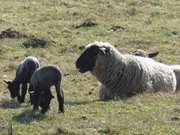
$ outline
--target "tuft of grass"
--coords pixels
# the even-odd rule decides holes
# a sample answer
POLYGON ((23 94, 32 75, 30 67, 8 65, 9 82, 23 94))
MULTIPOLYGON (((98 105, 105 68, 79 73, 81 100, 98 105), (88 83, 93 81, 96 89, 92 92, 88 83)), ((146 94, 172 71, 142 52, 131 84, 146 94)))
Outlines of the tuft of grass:
POLYGON ((8 124, 8 135, 13 135, 13 130, 12 123, 10 121, 8 124))

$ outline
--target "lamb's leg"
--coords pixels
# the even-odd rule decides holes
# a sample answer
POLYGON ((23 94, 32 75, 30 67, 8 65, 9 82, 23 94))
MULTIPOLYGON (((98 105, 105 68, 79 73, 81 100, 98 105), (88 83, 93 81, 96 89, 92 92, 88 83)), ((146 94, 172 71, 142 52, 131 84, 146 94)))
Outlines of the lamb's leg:
POLYGON ((21 102, 20 89, 20 84, 18 84, 18 86, 17 91, 18 89, 17 95, 17 99, 20 104, 21 102))
POLYGON ((55 86, 56 90, 57 97, 59 105, 59 112, 65 113, 64 112, 64 99, 63 88, 62 90, 61 85, 59 81, 55 86))
POLYGON ((49 105, 48 101, 45 102, 40 104, 40 105, 42 109, 41 108, 41 113, 44 113, 42 114, 46 113, 49 107, 49 105))
POLYGON ((48 102, 48 109, 50 109, 50 105, 49 107, 51 101, 54 97, 51 92, 49 87, 49 91, 48 102))
POLYGON ((20 102, 24 102, 26 93, 27 91, 27 83, 23 83, 22 86, 22 92, 21 95, 22 93, 21 98, 20 102))
POLYGON ((33 99, 33 112, 35 113, 37 113, 35 112, 39 110, 40 100, 40 95, 38 93, 37 95, 33 95, 32 99, 33 97, 32 101, 33 99))
POLYGON ((19 93, 18 92, 17 99, 20 104, 21 102, 21 97, 19 93))
POLYGON ((41 112, 43 113, 47 112, 47 111, 49 108, 50 103, 52 98, 52 94, 50 90, 50 88, 46 89, 46 90, 44 94, 46 94, 42 96, 44 97, 41 97, 46 99, 42 101, 45 101, 41 103, 40 104, 41 108, 42 108, 41 112))

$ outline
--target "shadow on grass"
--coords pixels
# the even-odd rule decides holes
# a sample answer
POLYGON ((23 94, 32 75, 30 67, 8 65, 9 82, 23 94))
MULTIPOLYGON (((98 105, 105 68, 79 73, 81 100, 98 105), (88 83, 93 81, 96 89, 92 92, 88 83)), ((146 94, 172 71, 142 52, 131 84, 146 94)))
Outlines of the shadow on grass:
POLYGON ((124 95, 116 97, 112 99, 101 100, 99 99, 92 100, 86 101, 65 101, 65 104, 68 105, 83 105, 92 104, 100 102, 106 102, 117 101, 122 100, 123 101, 128 100, 128 99, 138 95, 139 94, 133 94, 129 95, 124 95))
POLYGON ((30 123, 34 121, 40 121, 44 119, 45 117, 46 119, 46 115, 42 114, 40 114, 36 116, 33 115, 33 111, 31 110, 27 110, 22 113, 18 115, 13 117, 13 121, 14 120, 22 124, 26 124, 30 123))
POLYGON ((90 104, 101 101, 97 99, 98 100, 85 101, 65 101, 65 104, 68 105, 83 105, 90 104))
POLYGON ((17 101, 11 100, 1 100, 0 103, 0 107, 3 108, 8 109, 8 108, 12 109, 19 108, 21 107, 21 103, 20 105, 17 101))

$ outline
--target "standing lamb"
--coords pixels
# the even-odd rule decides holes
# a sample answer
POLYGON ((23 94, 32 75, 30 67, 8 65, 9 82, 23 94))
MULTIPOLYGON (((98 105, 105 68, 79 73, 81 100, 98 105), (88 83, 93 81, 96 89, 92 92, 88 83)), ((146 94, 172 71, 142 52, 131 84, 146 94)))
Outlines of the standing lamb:
POLYGON ((10 92, 11 97, 13 98, 17 97, 18 102, 24 102, 26 93, 27 91, 27 85, 30 81, 30 79, 35 70, 40 67, 40 66, 39 62, 37 58, 32 56, 28 56, 30 57, 27 57, 22 61, 21 62, 18 66, 16 72, 16 76, 14 80, 4 80, 4 81, 7 85, 7 87, 10 92), (20 85, 22 85, 21 89, 20 90, 20 85))
POLYGON ((41 112, 44 113, 48 110, 50 102, 53 97, 51 92, 50 87, 54 85, 56 89, 56 92, 59 105, 59 112, 63 112, 64 114, 64 96, 62 86, 61 88, 62 73, 58 67, 54 65, 48 65, 50 66, 46 66, 39 69, 33 74, 30 82, 30 86, 29 90, 30 94, 30 100, 32 105, 33 103, 33 111, 35 112, 39 109, 39 105, 42 109, 41 112))
POLYGON ((176 89, 176 79, 175 75, 173 71, 169 66, 155 61, 149 58, 131 55, 125 55, 121 54, 118 50, 108 43, 100 42, 95 42, 87 45, 85 49, 76 62, 76 66, 80 73, 84 73, 89 71, 99 80, 100 84, 100 88, 99 95, 101 100, 111 99, 117 96, 126 95, 142 92, 146 90, 146 89, 150 90, 159 91, 167 91, 174 92, 176 89))

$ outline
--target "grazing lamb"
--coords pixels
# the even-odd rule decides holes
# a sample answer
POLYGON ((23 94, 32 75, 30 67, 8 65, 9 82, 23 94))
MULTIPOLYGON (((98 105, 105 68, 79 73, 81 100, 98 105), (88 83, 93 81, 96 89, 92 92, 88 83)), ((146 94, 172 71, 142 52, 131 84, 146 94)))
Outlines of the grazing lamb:
POLYGON ((105 100, 115 98, 113 97, 119 96, 133 94, 145 91, 146 89, 150 90, 159 91, 167 91, 174 92, 176 89, 176 79, 175 75, 173 71, 169 66, 155 61, 149 58, 131 55, 125 55, 121 54, 118 50, 108 43, 100 42, 95 42, 87 45, 85 49, 76 62, 76 66, 80 73, 84 73, 90 71, 98 79, 101 84, 99 94, 101 100, 105 100))
POLYGON ((54 65, 50 65, 41 68, 34 72, 31 78, 29 91, 31 104, 33 104, 33 111, 35 112, 39 109, 39 105, 42 109, 41 112, 44 113, 48 110, 50 102, 53 97, 51 92, 50 87, 54 85, 56 89, 56 92, 59 105, 59 112, 63 112, 64 114, 64 96, 62 86, 61 88, 62 73, 58 67, 54 65))
POLYGON ((4 81, 7 85, 7 87, 10 92, 11 97, 13 98, 17 97, 17 99, 20 103, 23 102, 24 102, 26 93, 27 91, 27 85, 30 81, 30 79, 35 70, 40 67, 40 66, 39 62, 37 58, 32 56, 28 56, 30 57, 26 57, 18 66, 16 72, 16 76, 14 80, 4 80, 4 81), (20 85, 22 85, 21 89, 20 90, 20 85))

